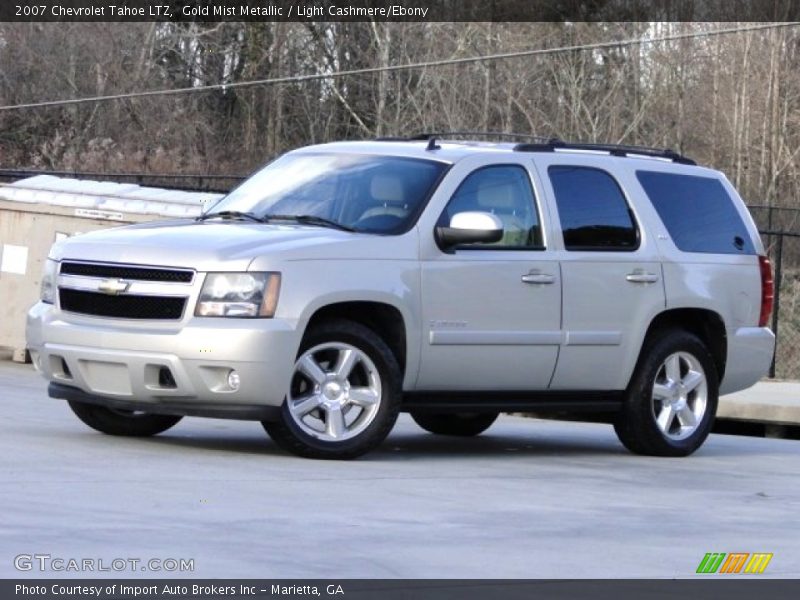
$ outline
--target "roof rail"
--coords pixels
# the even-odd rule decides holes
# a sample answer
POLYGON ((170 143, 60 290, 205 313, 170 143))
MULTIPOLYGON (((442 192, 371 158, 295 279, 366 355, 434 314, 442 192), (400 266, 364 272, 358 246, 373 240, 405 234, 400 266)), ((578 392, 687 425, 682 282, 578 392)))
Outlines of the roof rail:
POLYGON ((523 140, 540 141, 549 141, 548 137, 528 134, 524 134, 492 131, 441 131, 439 132, 429 132, 417 134, 406 139, 410 141, 427 141, 433 138, 441 139, 447 137, 479 137, 502 138, 510 138, 523 140))
POLYGON ((577 150, 607 152, 612 156, 625 157, 632 155, 667 159, 679 164, 696 165, 695 161, 670 149, 665 149, 632 145, 571 142, 567 142, 554 138, 544 143, 519 144, 514 147, 514 151, 525 152, 554 152, 558 150, 577 150))
POLYGON ((545 142, 551 140, 548 137, 525 134, 498 132, 455 131, 451 132, 429 132, 416 134, 408 137, 398 136, 382 136, 374 139, 377 141, 429 141, 432 139, 440 139, 448 137, 475 137, 508 138, 538 142, 545 142))

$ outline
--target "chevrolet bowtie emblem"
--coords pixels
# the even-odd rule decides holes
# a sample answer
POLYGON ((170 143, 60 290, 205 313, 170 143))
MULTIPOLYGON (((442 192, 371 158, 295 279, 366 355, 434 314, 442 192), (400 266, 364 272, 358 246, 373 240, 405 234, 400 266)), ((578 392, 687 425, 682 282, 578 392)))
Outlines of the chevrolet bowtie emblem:
POLYGON ((100 283, 98 287, 99 292, 110 295, 118 295, 127 291, 130 287, 130 282, 123 281, 119 279, 108 279, 100 283))

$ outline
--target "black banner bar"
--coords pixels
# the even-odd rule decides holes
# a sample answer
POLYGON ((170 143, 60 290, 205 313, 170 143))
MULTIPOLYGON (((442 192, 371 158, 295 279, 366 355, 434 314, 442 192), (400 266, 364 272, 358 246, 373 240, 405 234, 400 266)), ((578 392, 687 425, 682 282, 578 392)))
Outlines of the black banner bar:
POLYGON ((217 0, 1 0, 0 5, 0 21, 41 22, 114 21, 210 22, 225 21, 381 21, 458 22, 481 21, 510 22, 549 21, 708 21, 788 22, 800 19, 800 3, 796 0, 217 0))
POLYGON ((198 600, 266 600, 291 598, 295 600, 339 599, 348 600, 533 600, 541 599, 554 600, 646 600, 650 599, 709 600, 752 600, 757 597, 773 600, 794 600, 800 596, 800 580, 755 579, 751 576, 714 576, 688 580, 306 580, 172 580, 168 579, 114 580, 109 579, 23 580, 1 580, 0 597, 4 599, 67 600, 170 600, 175 598, 198 600))

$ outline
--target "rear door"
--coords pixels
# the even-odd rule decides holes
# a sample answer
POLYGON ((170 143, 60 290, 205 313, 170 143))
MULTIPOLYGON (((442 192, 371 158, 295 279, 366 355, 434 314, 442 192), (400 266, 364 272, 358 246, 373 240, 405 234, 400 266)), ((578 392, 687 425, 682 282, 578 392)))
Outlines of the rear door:
POLYGON ((620 390, 625 388, 645 330, 653 316, 664 309, 665 301, 661 263, 656 245, 621 181, 626 176, 623 170, 612 170, 613 163, 626 159, 602 160, 598 157, 564 153, 560 155, 536 155, 537 169, 547 195, 554 223, 554 244, 560 265, 563 283, 562 346, 550 389, 620 390))

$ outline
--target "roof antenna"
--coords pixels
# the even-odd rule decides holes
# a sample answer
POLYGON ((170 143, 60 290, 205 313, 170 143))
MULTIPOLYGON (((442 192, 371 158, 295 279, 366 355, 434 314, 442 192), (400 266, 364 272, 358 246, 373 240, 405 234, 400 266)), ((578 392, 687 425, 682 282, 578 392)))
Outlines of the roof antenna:
POLYGON ((426 151, 432 151, 437 150, 441 148, 442 147, 437 144, 435 137, 431 136, 428 141, 427 148, 426 146, 426 151))

